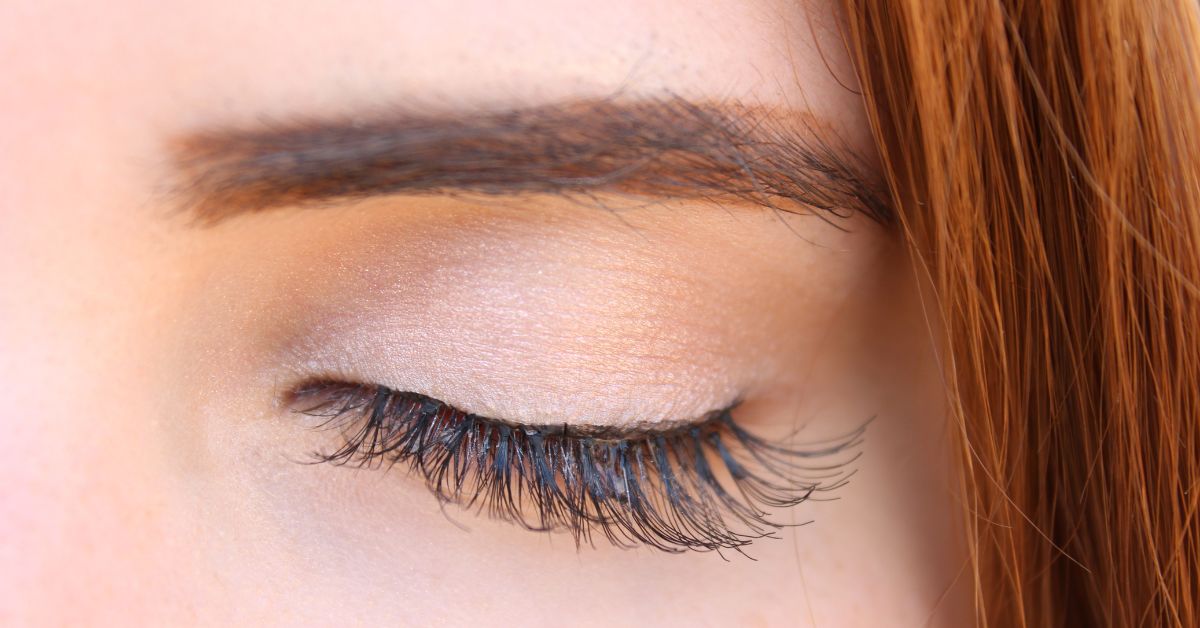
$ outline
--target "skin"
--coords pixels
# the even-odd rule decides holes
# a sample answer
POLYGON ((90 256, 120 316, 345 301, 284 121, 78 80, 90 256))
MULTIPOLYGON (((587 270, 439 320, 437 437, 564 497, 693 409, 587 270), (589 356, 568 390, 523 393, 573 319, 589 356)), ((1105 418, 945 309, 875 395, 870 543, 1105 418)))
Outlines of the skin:
POLYGON ((0 13, 0 260, 0 624, 637 625, 962 626, 962 552, 936 361, 916 282, 896 232, 858 215, 832 225, 804 210, 785 215, 745 203, 605 197, 602 208, 551 196, 434 198, 393 196, 304 211, 283 209, 198 228, 165 193, 168 141, 191 129, 301 116, 343 115, 396 103, 419 108, 507 107, 612 95, 726 100, 804 111, 868 160, 874 149, 832 8, 823 4, 614 0, 605 3, 529 2, 501 10, 486 0, 253 4, 219 1, 199 3, 9 2, 0 13), (535 533, 450 506, 444 512, 418 479, 404 473, 299 464, 313 450, 336 445, 337 434, 315 431, 280 402, 281 392, 306 378, 334 375, 425 393, 471 412, 515 421, 625 424, 688 420, 740 397, 737 421, 757 433, 802 442, 849 432, 874 415, 850 485, 777 515, 781 521, 813 522, 749 546, 750 556, 623 550, 605 545, 576 548, 569 535, 535 533))

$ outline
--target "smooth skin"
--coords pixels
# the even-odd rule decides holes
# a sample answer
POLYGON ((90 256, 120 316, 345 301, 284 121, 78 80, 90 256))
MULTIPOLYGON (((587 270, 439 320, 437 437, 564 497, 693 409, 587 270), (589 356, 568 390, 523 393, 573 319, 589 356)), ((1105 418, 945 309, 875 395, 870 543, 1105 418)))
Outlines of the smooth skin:
POLYGON ((169 190, 171 140, 194 129, 405 108, 462 111, 535 105, 569 99, 677 97, 799 110, 869 160, 875 150, 833 9, 823 3, 655 0, 593 2, 253 2, 9 2, 0 7, 0 489, 0 625, 466 625, 963 626, 964 564, 936 354, 913 272, 896 233, 859 215, 832 225, 805 211, 785 215, 760 207, 668 199, 638 205, 617 197, 598 207, 549 196, 496 199, 392 197, 305 211, 283 209, 200 228, 183 215, 169 190), (829 497, 779 514, 782 521, 813 522, 755 543, 742 556, 574 546, 569 535, 534 533, 451 506, 443 511, 418 479, 407 474, 300 464, 310 452, 337 443, 280 405, 280 392, 302 379, 331 372, 428 394, 474 412, 516 420, 602 422, 683 420, 740 396, 739 422, 780 439, 802 426, 797 442, 849 432, 874 415, 852 482, 829 497))

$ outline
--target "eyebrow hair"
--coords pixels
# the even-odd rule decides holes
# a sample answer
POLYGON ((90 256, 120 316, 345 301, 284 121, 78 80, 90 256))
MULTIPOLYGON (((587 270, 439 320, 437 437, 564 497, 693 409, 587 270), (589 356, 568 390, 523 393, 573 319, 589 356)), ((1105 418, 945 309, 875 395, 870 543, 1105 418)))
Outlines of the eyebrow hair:
POLYGON ((861 157, 838 143, 808 115, 792 111, 668 98, 625 102, 609 99, 571 101, 503 111, 395 114, 365 120, 352 118, 305 120, 243 128, 206 129, 182 135, 169 145, 186 211, 203 224, 215 224, 233 216, 284 207, 322 205, 384 195, 424 195, 470 193, 489 195, 543 194, 588 195, 611 192, 647 197, 744 201, 792 212, 804 207, 842 218, 856 211, 884 224, 892 220, 879 180, 861 157))

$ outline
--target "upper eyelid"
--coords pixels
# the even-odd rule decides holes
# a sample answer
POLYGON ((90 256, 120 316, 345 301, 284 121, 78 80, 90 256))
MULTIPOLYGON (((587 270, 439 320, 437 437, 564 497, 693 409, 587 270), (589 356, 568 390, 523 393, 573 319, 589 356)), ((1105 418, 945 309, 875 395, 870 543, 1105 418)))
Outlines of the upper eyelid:
MULTIPOLYGON (((503 425, 512 429, 538 433, 544 436, 566 436, 607 440, 632 440, 668 436, 712 422, 731 412, 741 403, 740 399, 691 419, 683 420, 625 423, 619 425, 585 424, 567 422, 557 423, 532 423, 489 417, 466 412, 437 400, 418 393, 406 392, 405 396, 438 404, 469 417, 494 425, 503 425)), ((334 396, 343 395, 349 401, 351 397, 365 401, 365 392, 384 391, 397 392, 378 385, 328 380, 313 380, 300 385, 287 392, 283 405, 297 409, 303 413, 306 402, 314 409, 318 406, 327 407, 334 396)), ((361 409, 360 405, 346 409, 361 409)))

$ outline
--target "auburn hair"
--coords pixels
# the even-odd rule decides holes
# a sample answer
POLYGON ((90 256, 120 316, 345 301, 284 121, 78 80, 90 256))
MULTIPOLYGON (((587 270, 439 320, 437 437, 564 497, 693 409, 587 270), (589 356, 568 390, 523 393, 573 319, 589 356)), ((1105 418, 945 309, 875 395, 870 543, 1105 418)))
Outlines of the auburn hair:
POLYGON ((845 0, 848 38, 894 203, 915 261, 935 298, 951 412, 964 471, 963 498, 979 622, 991 626, 1200 626, 1200 199, 1200 5, 1194 0, 845 0))

